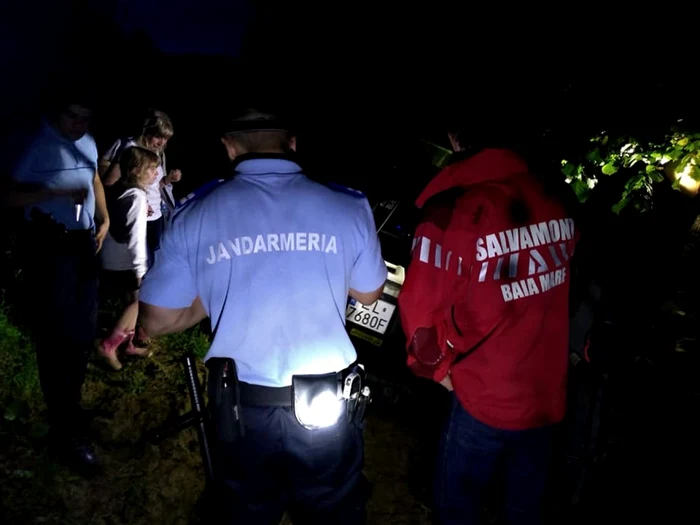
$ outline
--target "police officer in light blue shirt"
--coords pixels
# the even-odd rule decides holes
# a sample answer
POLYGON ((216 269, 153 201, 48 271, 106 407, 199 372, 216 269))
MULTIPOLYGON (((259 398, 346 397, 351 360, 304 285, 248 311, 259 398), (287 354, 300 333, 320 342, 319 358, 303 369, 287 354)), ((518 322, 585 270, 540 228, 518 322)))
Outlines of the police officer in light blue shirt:
POLYGON ((350 190, 337 191, 308 180, 294 159, 295 141, 286 127, 271 115, 250 110, 230 124, 222 140, 235 167, 235 176, 212 189, 206 196, 190 200, 175 215, 141 289, 141 324, 150 336, 184 330, 209 316, 214 340, 205 359, 209 370, 209 410, 213 415, 218 446, 215 461, 219 489, 217 523, 278 524, 286 507, 296 523, 353 524, 364 522, 363 445, 361 418, 353 417, 357 390, 355 380, 363 375, 354 348, 345 329, 345 312, 348 295, 367 305, 380 298, 387 275, 370 207, 363 194, 350 190))
POLYGON ((50 427, 50 448, 57 456, 82 472, 93 474, 100 469, 88 437, 88 421, 80 406, 81 394, 89 357, 93 351, 97 327, 97 255, 110 225, 103 187, 97 172, 97 150, 95 142, 88 132, 91 110, 78 88, 74 92, 68 84, 64 90, 56 90, 55 106, 22 152, 0 194, 5 205, 24 209, 23 234, 19 236, 22 259, 24 314, 34 340, 41 385, 47 405, 50 427))

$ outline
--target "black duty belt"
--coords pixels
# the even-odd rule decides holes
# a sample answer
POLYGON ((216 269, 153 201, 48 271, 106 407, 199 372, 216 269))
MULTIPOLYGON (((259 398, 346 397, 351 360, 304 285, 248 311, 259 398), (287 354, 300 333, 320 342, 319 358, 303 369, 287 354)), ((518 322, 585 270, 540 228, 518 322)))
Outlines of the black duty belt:
POLYGON ((213 418, 218 438, 222 442, 231 443, 246 434, 241 407, 290 407, 300 425, 309 430, 327 428, 335 424, 344 413, 349 417, 349 421, 359 424, 364 420, 364 413, 367 405, 370 401, 370 388, 364 384, 365 375, 363 366, 355 363, 341 371, 324 374, 292 376, 292 385, 285 387, 268 387, 242 382, 238 379, 236 362, 229 358, 211 358, 206 362, 209 369, 209 411, 213 418))
POLYGON ((274 407, 292 407, 292 386, 280 387, 268 387, 246 383, 247 382, 239 382, 240 388, 240 401, 242 406, 259 407, 265 406, 274 407))
MULTIPOLYGON (((279 387, 269 387, 251 384, 241 381, 239 382, 240 394, 240 402, 242 406, 257 407, 291 407, 293 403, 293 386, 279 387)), ((348 375, 356 367, 357 363, 355 362, 345 369, 337 373, 339 382, 343 382, 348 375)))

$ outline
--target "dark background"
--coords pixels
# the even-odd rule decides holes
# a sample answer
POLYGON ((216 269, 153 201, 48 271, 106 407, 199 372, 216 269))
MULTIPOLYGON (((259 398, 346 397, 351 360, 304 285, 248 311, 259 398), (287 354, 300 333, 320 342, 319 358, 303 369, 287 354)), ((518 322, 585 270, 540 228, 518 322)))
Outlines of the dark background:
POLYGON ((198 2, 167 2, 163 0, 60 0, 5 4, 0 9, 1 69, 5 93, 0 113, 4 134, 28 124, 48 94, 68 78, 91 86, 98 101, 93 131, 101 151, 132 128, 135 116, 148 106, 164 110, 174 119, 176 134, 169 147, 169 167, 182 167, 185 176, 178 189, 182 194, 227 171, 226 159, 217 137, 221 123, 233 107, 262 105, 282 112, 295 123, 306 168, 311 175, 338 180, 367 191, 381 187, 390 192, 415 175, 415 140, 422 137, 445 142, 439 125, 444 115, 463 108, 485 120, 515 119, 525 124, 528 134, 546 143, 554 158, 580 149, 592 132, 611 127, 646 127, 694 117, 695 107, 685 96, 692 88, 692 61, 679 20, 673 22, 673 39, 650 38, 632 19, 613 21, 610 12, 558 13, 530 8, 521 12, 468 6, 458 9, 449 2, 431 2, 413 10, 389 3, 352 3, 310 8, 283 1, 209 0, 198 2))
MULTIPOLYGON (((399 198, 410 180, 430 176, 415 142, 423 137, 445 142, 439 128, 445 114, 465 110, 483 121, 499 122, 510 110, 553 161, 585 151, 590 134, 615 128, 638 133, 667 126, 682 117, 686 123, 697 122, 697 44, 694 12, 681 5, 650 4, 636 8, 587 4, 584 11, 569 3, 560 11, 528 5, 518 13, 503 3, 484 7, 467 2, 460 11, 446 2, 432 1, 412 10, 385 2, 323 4, 322 8, 299 8, 298 2, 202 0, 195 2, 168 2, 164 0, 58 0, 0 4, 0 80, 4 91, 0 103, 1 138, 34 124, 44 102, 66 78, 93 87, 98 102, 93 131, 101 151, 132 129, 132 118, 151 105, 171 115, 177 132, 168 149, 168 167, 180 167, 185 175, 175 191, 182 195, 229 169, 217 133, 230 108, 242 105, 268 104, 286 113, 298 127, 300 152, 308 172, 319 179, 334 179, 364 191, 399 198)), ((658 320, 658 304, 681 284, 694 309, 697 305, 697 279, 693 277, 699 258, 691 258, 684 273, 674 257, 684 243, 688 224, 677 224, 682 212, 692 221, 698 210, 679 202, 681 196, 667 187, 655 214, 618 220, 606 212, 619 196, 619 187, 588 201, 588 209, 597 219, 587 238, 598 247, 587 261, 598 261, 607 283, 613 283, 612 309, 618 314, 621 334, 609 344, 643 370, 616 378, 616 421, 619 445, 599 484, 601 516, 611 516, 605 508, 615 503, 617 521, 653 516, 660 522, 691 516, 698 484, 685 482, 697 473, 697 354, 674 352, 677 334, 658 320), (659 365, 650 366, 641 356, 651 355, 659 365)), ((4 140, 0 167, 5 168, 17 152, 4 140)))

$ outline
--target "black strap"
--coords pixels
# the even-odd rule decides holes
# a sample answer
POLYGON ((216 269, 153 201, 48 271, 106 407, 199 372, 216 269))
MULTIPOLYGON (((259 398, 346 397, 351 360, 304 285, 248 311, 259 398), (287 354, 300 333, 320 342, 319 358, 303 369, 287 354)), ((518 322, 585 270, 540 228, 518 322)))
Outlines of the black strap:
POLYGON ((105 177, 111 172, 115 165, 119 163, 121 155, 126 148, 129 142, 128 138, 124 139, 119 139, 120 143, 114 155, 111 160, 110 164, 108 168, 104 173, 105 177))
MULTIPOLYGON (((240 381, 240 401, 242 406, 259 407, 291 407, 293 402, 293 391, 292 386, 280 387, 270 387, 255 385, 240 381)), ((357 363, 356 361, 349 366, 338 373, 338 381, 342 382, 347 376, 351 372, 356 369, 357 363)))
POLYGON ((240 382, 240 393, 241 405, 253 407, 292 407, 292 386, 282 387, 268 387, 240 382))

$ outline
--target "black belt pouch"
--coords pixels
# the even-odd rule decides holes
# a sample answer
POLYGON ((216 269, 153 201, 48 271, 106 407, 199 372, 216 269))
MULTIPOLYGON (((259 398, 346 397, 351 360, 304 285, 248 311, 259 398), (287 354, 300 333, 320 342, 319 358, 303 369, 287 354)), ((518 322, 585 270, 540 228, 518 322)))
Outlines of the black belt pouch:
POLYGON ((209 410, 217 439, 224 443, 233 443, 239 437, 244 435, 244 428, 242 419, 240 399, 240 389, 235 362, 229 358, 210 358, 206 364, 209 370, 208 392, 209 398, 209 410))

